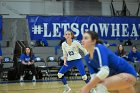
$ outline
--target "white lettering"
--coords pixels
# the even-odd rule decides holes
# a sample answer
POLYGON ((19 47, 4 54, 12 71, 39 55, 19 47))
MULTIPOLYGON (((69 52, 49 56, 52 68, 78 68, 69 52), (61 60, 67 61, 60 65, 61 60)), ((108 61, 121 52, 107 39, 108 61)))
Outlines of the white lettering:
POLYGON ((110 36, 115 37, 115 36, 118 37, 120 36, 120 24, 111 24, 112 28, 112 35, 110 36), (117 32, 117 35, 115 35, 115 32, 117 32))
POLYGON ((107 37, 108 33, 109 24, 103 24, 99 23, 100 30, 101 32, 101 36, 104 36, 104 32, 106 37, 107 37))
POLYGON ((71 30, 76 33, 75 36, 78 36, 79 34, 80 33, 78 27, 79 29, 79 25, 76 23, 72 23, 71 26, 71 30))
POLYGON ((129 35, 129 33, 127 29, 128 29, 128 24, 122 24, 122 37, 128 37, 129 35))
POLYGON ((51 37, 51 31, 48 35, 48 23, 43 23, 44 27, 44 36, 42 37, 51 37))

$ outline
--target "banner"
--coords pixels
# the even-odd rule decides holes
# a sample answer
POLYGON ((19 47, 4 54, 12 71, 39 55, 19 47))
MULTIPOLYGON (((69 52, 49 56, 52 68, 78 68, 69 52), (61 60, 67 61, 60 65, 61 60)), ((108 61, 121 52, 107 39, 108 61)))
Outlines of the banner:
POLYGON ((2 40, 2 16, 0 16, 0 40, 2 40))
POLYGON ((106 17, 100 16, 102 17, 88 16, 27 16, 31 40, 38 40, 43 38, 47 38, 49 40, 57 40, 63 38, 64 36, 65 31, 69 30, 74 32, 76 38, 80 40, 81 38, 82 40, 82 36, 85 31, 96 31, 101 39, 112 40, 124 40, 131 39, 140 40, 140 17, 106 17))

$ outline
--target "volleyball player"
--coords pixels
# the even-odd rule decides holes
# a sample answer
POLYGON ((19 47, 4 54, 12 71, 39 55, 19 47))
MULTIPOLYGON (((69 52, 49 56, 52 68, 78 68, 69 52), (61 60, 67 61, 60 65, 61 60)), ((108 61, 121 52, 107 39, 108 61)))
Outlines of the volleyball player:
POLYGON ((64 60, 64 64, 58 73, 58 76, 62 81, 64 85, 64 92, 62 93, 68 93, 71 89, 68 85, 66 78, 64 77, 64 73, 65 73, 73 67, 76 67, 79 71, 81 75, 83 80, 87 83, 88 81, 87 76, 85 72, 84 66, 82 62, 81 55, 79 53, 79 49, 80 49, 84 52, 85 56, 87 53, 86 49, 82 47, 80 43, 78 41, 74 40, 74 34, 70 31, 66 31, 65 33, 65 37, 66 41, 62 43, 62 47, 64 60))
MULTIPOLYGON (((101 44, 99 44, 99 40, 97 32, 89 31, 84 33, 82 42, 84 46, 88 52, 89 54, 88 53, 85 57, 86 62, 92 78, 89 83, 85 85, 82 89, 81 93, 89 93, 90 90, 94 88, 94 89, 96 92, 97 93, 108 93, 108 91, 113 91, 115 90, 120 92, 118 93, 135 93, 134 84, 135 86, 136 80, 136 72, 134 69, 127 61, 120 57, 115 55, 114 53, 103 45, 101 44)), ((95 93, 94 91, 93 93, 95 93)))

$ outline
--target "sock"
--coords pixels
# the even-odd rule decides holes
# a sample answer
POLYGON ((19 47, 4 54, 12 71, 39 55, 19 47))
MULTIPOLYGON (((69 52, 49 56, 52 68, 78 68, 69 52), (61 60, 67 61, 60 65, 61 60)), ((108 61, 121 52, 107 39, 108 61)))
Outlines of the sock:
POLYGON ((65 77, 62 77, 61 80, 65 86, 67 83, 67 81, 65 77))

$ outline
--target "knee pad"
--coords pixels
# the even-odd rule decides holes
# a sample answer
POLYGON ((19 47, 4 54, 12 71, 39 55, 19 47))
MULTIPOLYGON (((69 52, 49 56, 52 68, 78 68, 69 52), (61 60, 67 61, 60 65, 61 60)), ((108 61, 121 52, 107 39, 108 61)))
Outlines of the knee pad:
POLYGON ((87 80, 87 75, 85 75, 83 76, 82 77, 83 80, 87 80))
POLYGON ((61 78, 65 75, 61 73, 60 73, 56 74, 58 75, 58 78, 61 78))

